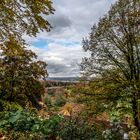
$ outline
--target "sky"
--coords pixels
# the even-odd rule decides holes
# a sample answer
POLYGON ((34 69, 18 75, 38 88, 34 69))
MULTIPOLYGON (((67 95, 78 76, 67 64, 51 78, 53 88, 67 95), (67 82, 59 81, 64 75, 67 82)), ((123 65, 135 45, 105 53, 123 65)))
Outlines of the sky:
POLYGON ((99 21, 99 18, 103 17, 107 12, 112 4, 117 0, 52 0, 55 11, 53 15, 48 15, 47 19, 52 26, 54 28, 49 32, 40 32, 37 36, 36 38, 30 37, 25 37, 26 41, 30 44, 30 49, 31 49, 38 55, 38 59, 45 61, 48 65, 47 69, 50 77, 72 77, 79 76, 80 74, 80 66, 79 66, 82 60, 82 58, 88 56, 88 54, 82 50, 82 39, 88 36, 91 31, 92 26, 99 21))

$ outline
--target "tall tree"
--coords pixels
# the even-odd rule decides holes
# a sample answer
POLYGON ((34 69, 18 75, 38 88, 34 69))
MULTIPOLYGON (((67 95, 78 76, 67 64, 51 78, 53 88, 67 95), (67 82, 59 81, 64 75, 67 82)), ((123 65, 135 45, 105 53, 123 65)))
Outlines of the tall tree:
POLYGON ((37 98, 35 98, 39 93, 41 97, 41 95, 44 90, 40 82, 39 83, 39 79, 46 78, 47 74, 46 66, 47 66, 45 62, 40 61, 36 60, 37 56, 33 52, 22 47, 14 38, 15 37, 10 37, 9 40, 2 45, 0 46, 1 52, 0 65, 1 66, 0 73, 0 93, 1 99, 5 99, 11 101, 16 101, 20 98, 24 99, 26 102, 26 99, 30 100, 33 104, 35 106, 39 109, 40 109, 39 104, 38 106, 37 98))
POLYGON ((22 35, 26 34, 31 36, 35 36, 40 30, 44 30, 49 31, 51 27, 49 23, 46 19, 46 16, 52 13, 53 13, 54 9, 52 7, 52 2, 49 0, 3 0, 1 1, 0 2, 0 25, 0 42, 2 42, 6 40, 10 34, 14 35, 15 38, 21 39, 22 35))
POLYGON ((82 68, 83 71, 88 75, 96 75, 101 76, 105 71, 109 73, 112 70, 117 69, 124 79, 133 89, 133 97, 132 101, 135 124, 140 131, 140 122, 138 119, 138 109, 139 105, 138 102, 140 98, 140 43, 140 8, 140 0, 120 0, 113 5, 108 13, 101 19, 100 20, 98 24, 93 26, 92 31, 88 39, 83 40, 83 47, 85 51, 89 51, 91 53, 91 57, 83 59, 82 68))
POLYGON ((39 81, 41 79, 47 76, 46 63, 36 60, 37 56, 31 50, 27 50, 25 46, 25 40, 23 39, 23 35, 35 36, 41 31, 50 31, 51 26, 47 20, 48 15, 53 13, 54 10, 52 6, 52 2, 49 0, 2 0, 0 3, 0 31, 0 99, 10 100, 11 101, 15 101, 19 95, 26 97, 31 101, 33 105, 40 109, 40 107, 35 97, 37 94, 41 94, 43 88, 39 81))

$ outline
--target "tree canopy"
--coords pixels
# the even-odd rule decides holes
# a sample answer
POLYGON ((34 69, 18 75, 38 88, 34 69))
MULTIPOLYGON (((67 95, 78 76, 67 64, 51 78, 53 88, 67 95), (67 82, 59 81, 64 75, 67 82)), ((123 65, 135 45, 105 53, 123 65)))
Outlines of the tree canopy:
POLYGON ((83 47, 85 51, 90 51, 91 53, 91 57, 89 58, 85 58, 83 62, 83 68, 89 75, 94 74, 100 74, 106 70, 111 70, 109 69, 117 68, 122 72, 126 79, 138 79, 139 77, 140 72, 139 68, 140 64, 140 45, 139 47, 140 41, 140 35, 139 37, 140 26, 139 22, 140 14, 139 15, 140 7, 139 0, 138 1, 132 0, 126 0, 122 1, 118 1, 115 5, 114 4, 108 14, 106 15, 101 19, 100 20, 98 24, 93 26, 92 31, 88 39, 83 40, 83 47))
POLYGON ((119 0, 114 4, 106 15, 102 18, 100 20, 98 24, 93 26, 92 30, 89 37, 83 40, 83 47, 85 51, 89 51, 91 55, 89 58, 84 58, 82 64, 82 69, 85 73, 86 75, 91 76, 104 76, 106 72, 107 73, 112 73, 112 71, 116 71, 118 72, 120 77, 123 79, 122 82, 126 82, 133 90, 132 103, 134 116, 135 124, 139 129, 140 127, 140 122, 138 119, 138 109, 139 105, 138 102, 140 98, 140 85, 139 87, 140 79, 140 24, 140 0, 119 0))
POLYGON ((31 36, 35 36, 40 30, 44 30, 49 31, 51 27, 51 26, 48 21, 47 22, 46 16, 52 13, 53 13, 54 10, 52 6, 52 2, 49 0, 2 0, 0 3, 0 26, 0 42, 2 42, 6 40, 10 34, 14 35, 15 38, 17 38, 21 39, 22 35, 26 34, 31 36))
POLYGON ((37 57, 35 53, 28 49, 24 39, 23 40, 23 35, 35 36, 41 31, 50 31, 51 26, 47 20, 48 15, 53 13, 54 10, 52 6, 52 2, 49 0, 4 0, 0 2, 0 31, 0 100, 16 101, 20 102, 18 103, 24 102, 24 106, 27 99, 31 101, 34 106, 40 109, 40 105, 38 104, 37 97, 40 98, 44 90, 43 85, 38 81, 44 78, 48 75, 46 68, 47 64, 45 62, 37 60, 37 57))

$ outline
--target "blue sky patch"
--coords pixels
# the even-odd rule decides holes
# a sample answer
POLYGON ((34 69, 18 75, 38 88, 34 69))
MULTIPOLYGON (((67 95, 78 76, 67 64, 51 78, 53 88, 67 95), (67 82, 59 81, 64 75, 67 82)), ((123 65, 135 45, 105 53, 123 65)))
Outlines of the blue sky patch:
POLYGON ((47 48, 47 46, 51 43, 53 43, 67 47, 73 46, 76 45, 80 45, 81 43, 82 42, 72 41, 62 41, 48 40, 42 39, 38 39, 38 40, 32 43, 32 45, 38 48, 47 48))
POLYGON ((67 47, 68 47, 76 45, 80 45, 80 42, 72 41, 62 42, 64 41, 60 42, 62 41, 56 43, 67 47))
POLYGON ((43 39, 39 40, 35 42, 32 43, 32 45, 39 48, 44 48, 42 47, 46 46, 47 43, 46 40, 41 40, 43 39))

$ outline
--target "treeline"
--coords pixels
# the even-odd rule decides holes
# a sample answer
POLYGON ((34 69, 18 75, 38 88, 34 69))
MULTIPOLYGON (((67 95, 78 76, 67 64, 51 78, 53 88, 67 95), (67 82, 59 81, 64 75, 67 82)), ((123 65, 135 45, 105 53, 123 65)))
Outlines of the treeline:
POLYGON ((65 82, 61 81, 63 82, 59 81, 55 81, 47 80, 45 81, 45 85, 46 89, 48 87, 56 87, 54 86, 67 87, 68 86, 77 84, 79 82, 65 82))
MULTIPOLYGON (((83 63, 81 65, 82 69, 87 76, 91 76, 96 77, 98 82, 94 85, 93 89, 96 87, 101 87, 97 93, 100 93, 97 98, 104 96, 103 102, 101 102, 103 108, 109 108, 111 113, 111 108, 114 108, 114 113, 113 120, 115 116, 118 121, 121 121, 116 117, 121 117, 126 116, 132 121, 127 121, 129 129, 132 131, 138 136, 140 131, 140 100, 140 33, 140 0, 118 0, 111 8, 105 16, 99 20, 98 24, 95 24, 92 28, 88 38, 83 39, 83 47, 85 51, 90 52, 91 56, 83 59, 83 63), (108 105, 104 102, 108 101, 108 105)), ((96 94, 92 96, 96 98, 96 94)))

